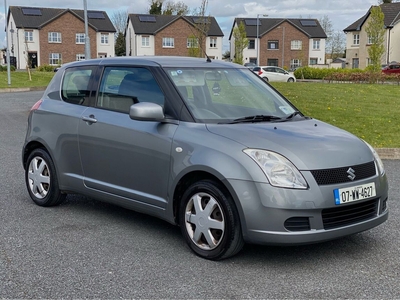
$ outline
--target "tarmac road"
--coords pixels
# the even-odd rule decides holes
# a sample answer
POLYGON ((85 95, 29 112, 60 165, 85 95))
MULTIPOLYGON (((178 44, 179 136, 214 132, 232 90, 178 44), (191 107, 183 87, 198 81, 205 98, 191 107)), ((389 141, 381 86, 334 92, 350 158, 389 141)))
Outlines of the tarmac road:
POLYGON ((247 245, 239 255, 221 262, 213 262, 198 258, 188 249, 177 227, 151 217, 76 195, 70 195, 62 206, 50 208, 38 207, 31 201, 25 188, 23 170, 21 162, 21 149, 24 138, 28 111, 44 92, 0 93, 0 298, 62 298, 66 299, 77 298, 160 298, 187 299, 224 298, 228 299, 261 298, 307 298, 330 299, 344 298, 363 299, 400 299, 400 202, 400 160, 384 160, 390 184, 389 202, 390 214, 388 222, 370 231, 327 243, 297 247, 268 247, 247 245))

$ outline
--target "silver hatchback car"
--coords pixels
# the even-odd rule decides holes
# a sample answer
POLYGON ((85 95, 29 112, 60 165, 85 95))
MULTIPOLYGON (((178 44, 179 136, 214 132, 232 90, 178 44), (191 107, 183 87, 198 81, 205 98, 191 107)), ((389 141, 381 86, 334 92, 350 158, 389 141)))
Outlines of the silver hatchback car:
POLYGON ((289 245, 321 242, 369 230, 388 219, 388 184, 383 164, 374 149, 358 137, 328 124, 305 116, 268 84, 247 68, 236 64, 202 59, 175 57, 126 57, 89 60, 64 65, 55 75, 41 99, 31 109, 22 156, 27 189, 33 201, 40 206, 53 206, 61 203, 68 193, 78 193, 154 216, 180 226, 182 233, 190 248, 200 257, 217 260, 229 257, 240 251, 245 242, 272 245, 289 245))

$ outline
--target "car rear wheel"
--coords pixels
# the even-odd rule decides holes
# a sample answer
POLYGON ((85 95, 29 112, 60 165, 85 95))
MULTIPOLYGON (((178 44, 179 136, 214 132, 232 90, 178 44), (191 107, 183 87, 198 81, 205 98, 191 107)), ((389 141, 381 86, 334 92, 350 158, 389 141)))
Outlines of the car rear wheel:
POLYGON ((220 260, 232 256, 241 250, 244 244, 237 210, 230 195, 223 186, 216 182, 209 180, 204 180, 193 184, 185 191, 180 208, 180 225, 182 233, 190 248, 200 257, 212 260, 220 260))
POLYGON ((30 153, 25 170, 25 179, 27 188, 31 198, 38 206, 54 206, 63 202, 66 196, 66 194, 61 193, 58 186, 58 182, 54 164, 49 155, 44 149, 35 149, 30 153))
POLYGON ((270 80, 266 77, 263 77, 263 79, 267 82, 270 80))
POLYGON ((290 78, 286 81, 289 82, 294 82, 294 79, 292 78, 290 78))

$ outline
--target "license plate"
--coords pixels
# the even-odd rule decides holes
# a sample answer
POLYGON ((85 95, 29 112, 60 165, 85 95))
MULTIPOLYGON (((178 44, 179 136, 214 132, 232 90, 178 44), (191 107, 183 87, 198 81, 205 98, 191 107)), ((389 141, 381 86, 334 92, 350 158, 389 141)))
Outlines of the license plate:
POLYGON ((338 205, 351 202, 367 199, 376 196, 376 194, 375 183, 367 183, 369 184, 365 184, 348 188, 336 189, 332 192, 334 192, 335 204, 338 205))

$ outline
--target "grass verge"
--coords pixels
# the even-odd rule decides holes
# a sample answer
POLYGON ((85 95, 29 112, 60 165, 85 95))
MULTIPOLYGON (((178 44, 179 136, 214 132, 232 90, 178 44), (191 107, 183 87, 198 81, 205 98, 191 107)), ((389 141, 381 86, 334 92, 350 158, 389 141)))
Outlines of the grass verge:
MULTIPOLYGON (((361 84, 349 84, 345 83, 337 84, 298 82, 296 83, 271 83, 276 89, 286 97, 305 114, 331 124, 348 131, 367 141, 376 148, 400 148, 400 122, 396 114, 400 111, 400 102, 399 98, 400 90, 399 85, 361 84)), ((19 71, 11 73, 11 86, 8 86, 7 72, 0 72, 0 88, 46 87, 54 75, 54 72, 32 72, 32 81, 29 81, 28 72, 19 71)))
POLYGON ((8 79, 7 72, 2 71, 4 72, 0 72, 0 88, 17 88, 40 87, 46 87, 55 74, 54 72, 43 72, 31 71, 31 76, 32 80, 30 82, 28 72, 24 71, 17 71, 11 72, 11 85, 8 85, 8 79))
POLYGON ((275 88, 286 97, 300 110, 307 115, 331 124, 348 131, 367 141, 374 147, 379 148, 400 148, 400 122, 396 114, 400 111, 400 101, 399 99, 400 87, 396 85, 368 84, 335 84, 298 82, 293 84, 283 83, 271 83, 275 88))

